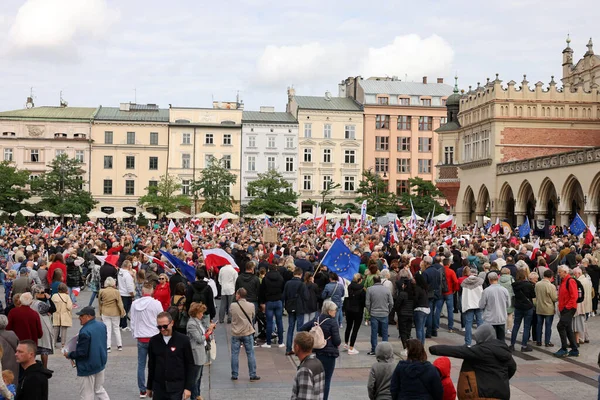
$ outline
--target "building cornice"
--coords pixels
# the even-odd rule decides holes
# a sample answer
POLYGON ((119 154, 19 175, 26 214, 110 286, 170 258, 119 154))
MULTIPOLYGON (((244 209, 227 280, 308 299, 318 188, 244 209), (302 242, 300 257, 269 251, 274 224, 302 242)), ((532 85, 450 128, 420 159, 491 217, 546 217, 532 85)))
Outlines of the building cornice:
POLYGON ((484 159, 465 163, 460 164, 456 165, 461 169, 466 170, 483 167, 492 165, 493 160, 490 158, 486 158, 488 159, 484 159))
POLYGON ((500 163, 496 165, 496 175, 505 175, 542 170, 544 170, 600 162, 600 147, 594 147, 583 150, 579 150, 551 155, 547 156, 543 156, 522 160, 500 163))

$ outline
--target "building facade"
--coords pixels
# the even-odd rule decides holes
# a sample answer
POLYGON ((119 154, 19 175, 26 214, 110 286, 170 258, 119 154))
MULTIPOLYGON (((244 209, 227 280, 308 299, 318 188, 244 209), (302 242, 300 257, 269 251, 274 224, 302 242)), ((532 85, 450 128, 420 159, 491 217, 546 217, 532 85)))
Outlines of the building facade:
POLYGON ((157 184, 167 171, 169 109, 161 109, 155 104, 144 104, 123 103, 118 107, 98 107, 92 127, 93 149, 91 190, 92 196, 100 203, 95 207, 108 214, 118 211, 125 211, 135 215, 143 210, 138 204, 139 198, 147 193, 147 188, 157 184))
MULTIPOLYGON (((86 182, 92 182, 90 163, 92 146, 91 135, 92 124, 96 108, 73 107, 67 107, 66 103, 58 107, 35 107, 31 101, 27 108, 19 110, 0 112, 0 150, 3 160, 11 162, 20 170, 29 170, 31 180, 35 179, 48 170, 47 166, 57 155, 65 154, 80 161, 83 174, 82 179, 86 182)), ((32 203, 40 199, 31 198, 32 203)), ((84 184, 84 189, 88 189, 88 184, 84 184)))
POLYGON ((339 204, 354 203, 359 182, 361 178, 363 166, 363 115, 362 107, 352 99, 343 97, 332 97, 328 91, 323 97, 311 96, 296 96, 294 88, 289 88, 287 110, 298 120, 299 128, 298 150, 299 164, 298 173, 299 197, 298 208, 300 212, 313 212, 313 206, 310 201, 320 202, 321 193, 329 183, 340 184, 338 189, 333 190, 331 196, 339 204))
MULTIPOLYGON (((446 193, 455 191, 454 208, 459 224, 478 222, 482 226, 484 215, 505 220, 514 226, 523 223, 526 216, 531 220, 547 220, 551 224, 568 225, 577 212, 588 222, 597 223, 600 204, 600 94, 593 80, 588 91, 584 84, 570 84, 571 74, 563 78, 563 88, 558 88, 554 78, 546 85, 539 81, 531 88, 525 76, 519 86, 512 80, 505 86, 498 77, 494 80, 449 100, 448 113, 452 123, 439 129, 440 148, 454 147, 453 163, 441 161, 437 183, 454 187, 446 193), (457 121, 453 116, 458 108, 457 121), (453 105, 456 98, 458 106, 453 105)), ((569 60, 570 47, 568 42, 563 55, 563 64, 569 60)), ((589 45, 585 58, 594 52, 589 45)))
POLYGON ((419 177, 428 181, 433 181, 435 177, 435 167, 439 160, 438 138, 435 130, 446 122, 446 110, 445 101, 452 92, 452 87, 444 83, 441 77, 434 83, 429 83, 426 76, 422 82, 403 82, 394 77, 390 78, 371 78, 364 80, 360 77, 350 77, 339 84, 339 96, 352 98, 363 105, 364 113, 363 164, 365 169, 371 169, 383 179, 388 181, 389 190, 399 195, 408 191, 408 178, 419 177))
MULTIPOLYGON (((237 177, 236 183, 229 188, 230 193, 233 198, 233 211, 239 211, 241 195, 240 171, 242 156, 242 122, 243 104, 239 102, 213 102, 213 108, 170 107, 169 112, 168 173, 181 178, 183 194, 195 195, 190 190, 193 182, 200 179, 202 170, 208 165, 212 157, 223 160, 224 165, 237 177)), ((194 203, 190 211, 194 213, 201 207, 202 199, 194 197, 194 203)))
POLYGON ((265 173, 270 170, 278 171, 292 186, 294 191, 298 193, 298 123, 295 117, 286 112, 275 112, 273 107, 261 107, 259 111, 244 111, 242 118, 242 153, 241 176, 241 204, 248 204, 252 198, 248 194, 247 185, 258 178, 258 174, 265 173))

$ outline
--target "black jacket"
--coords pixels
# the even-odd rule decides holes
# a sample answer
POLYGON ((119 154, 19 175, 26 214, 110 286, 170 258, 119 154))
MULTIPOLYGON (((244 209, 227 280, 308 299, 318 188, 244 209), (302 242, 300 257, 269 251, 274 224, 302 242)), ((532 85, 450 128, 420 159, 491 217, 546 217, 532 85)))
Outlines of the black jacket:
POLYGON ((82 275, 80 270, 78 266, 76 266, 72 257, 68 257, 65 263, 67 272, 66 283, 68 287, 77 287, 82 286, 82 275))
POLYGON ((208 284, 208 283, 202 280, 196 280, 190 285, 188 285, 186 292, 186 310, 188 310, 192 302, 202 302, 206 306, 211 320, 215 318, 216 314, 214 303, 213 293, 212 289, 208 284))
POLYGON ((194 360, 190 340, 186 335, 173 331, 172 336, 167 345, 161 333, 154 336, 150 339, 148 350, 148 374, 147 387, 150 391, 158 388, 169 393, 183 393, 184 388, 191 391, 194 381, 194 360))
POLYGON ((44 368, 40 361, 36 361, 36 363, 27 368, 22 374, 22 380, 17 386, 16 395, 15 400, 48 400, 48 379, 52 378, 53 371, 44 368))
POLYGON ((317 285, 312 282, 308 282, 310 283, 306 283, 307 291, 307 300, 305 304, 305 312, 310 313, 317 312, 318 310, 319 289, 317 285))
POLYGON ((392 376, 390 388, 392 399, 421 400, 443 400, 443 389, 439 373, 436 368, 429 362, 411 361, 401 360, 397 365, 392 376))
POLYGON ((235 288, 236 292, 239 288, 243 288, 247 291, 246 301, 253 303, 258 302, 260 289, 260 279, 255 274, 247 272, 242 272, 238 277, 235 284, 235 288))
POLYGON ((346 299, 345 310, 349 312, 360 312, 362 313, 365 306, 366 298, 366 293, 362 284, 352 281, 348 287, 348 296, 346 299))
POLYGON ((397 313, 401 316, 413 316, 415 306, 414 303, 415 298, 414 291, 414 286, 410 280, 406 279, 402 279, 396 282, 398 295, 396 300, 395 307, 397 313), (405 282, 412 287, 409 288, 408 285, 403 291, 402 286, 404 282, 405 282))
POLYGON ((101 288, 104 288, 104 284, 106 279, 109 277, 113 277, 118 285, 118 269, 113 266, 107 263, 106 263, 100 267, 100 282, 101 288))
POLYGON ((282 295, 283 305, 285 307, 288 300, 297 298, 298 300, 296 304, 296 314, 299 315, 307 313, 306 308, 306 303, 308 299, 308 293, 307 288, 303 281, 300 278, 294 277, 292 279, 285 283, 283 293, 282 295))
POLYGON ((414 308, 421 307, 429 308, 429 300, 427 292, 424 289, 417 285, 415 285, 415 293, 414 304, 414 308))
POLYGON ((282 275, 277 271, 269 271, 265 276, 262 281, 260 291, 260 303, 263 304, 269 301, 278 301, 282 299, 282 295, 284 286, 284 281, 282 275))
POLYGON ((528 281, 520 281, 512 283, 513 292, 515 297, 514 307, 521 310, 528 310, 534 307, 533 298, 536 298, 534 285, 528 281))
POLYGON ((169 284, 170 290, 172 295, 175 294, 175 289, 178 283, 182 282, 183 283, 187 285, 187 279, 180 274, 176 273, 171 276, 169 280, 169 284))
POLYGON ((314 325, 317 320, 319 322, 327 343, 323 349, 313 349, 313 352, 318 355, 322 355, 334 357, 339 357, 339 351, 338 347, 341 343, 341 339, 338 322, 335 317, 331 317, 325 314, 321 314, 304 324, 298 331, 309 331, 314 325))

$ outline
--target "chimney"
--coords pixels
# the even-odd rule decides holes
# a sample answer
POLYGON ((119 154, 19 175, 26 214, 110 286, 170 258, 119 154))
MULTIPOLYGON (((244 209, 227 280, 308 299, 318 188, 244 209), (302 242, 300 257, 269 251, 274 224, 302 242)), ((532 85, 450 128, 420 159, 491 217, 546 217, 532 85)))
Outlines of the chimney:
POLYGON ((260 108, 260 112, 263 113, 273 113, 275 110, 276 109, 272 106, 261 106, 260 108))
POLYGON ((443 83, 443 78, 437 78, 437 83, 439 84, 443 84, 444 82, 443 83))
POLYGON ((427 84, 427 76, 424 76, 423 79, 423 84, 427 84))

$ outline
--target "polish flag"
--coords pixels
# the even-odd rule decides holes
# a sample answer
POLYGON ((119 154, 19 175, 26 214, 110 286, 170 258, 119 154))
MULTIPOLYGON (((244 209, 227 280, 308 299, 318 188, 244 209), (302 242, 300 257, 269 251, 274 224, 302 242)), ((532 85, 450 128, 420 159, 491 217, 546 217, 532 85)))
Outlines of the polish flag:
POLYGON ((177 233, 178 231, 178 229, 173 221, 174 220, 170 220, 170 222, 168 226, 167 235, 171 233, 177 233))
POLYGON ((310 216, 307 220, 302 223, 302 225, 307 226, 311 225, 314 221, 314 217, 310 216))
POLYGON ((354 234, 358 233, 362 228, 361 226, 361 222, 360 218, 357 222, 353 232, 354 234))
POLYGON ((400 220, 396 215, 395 219, 394 224, 396 231, 399 231, 402 225, 400 220))
POLYGON ((585 243, 589 245, 590 244, 593 242, 596 232, 596 228, 593 223, 590 223, 588 227, 587 231, 585 235, 585 243))
POLYGON ((395 224, 393 224, 392 235, 391 233, 390 240, 392 244, 397 243, 399 243, 399 240, 397 232, 397 228, 395 224))
POLYGON ((153 262, 162 267, 164 267, 164 262, 159 259, 148 254, 143 252, 140 253, 147 257, 150 261, 151 262, 153 262))
POLYGON ((239 272, 239 268, 232 257, 226 252, 220 248, 216 248, 214 249, 203 249, 202 251, 206 268, 213 271, 217 272, 219 268, 225 265, 232 265, 235 270, 239 272))
POLYGON ((450 215, 443 223, 439 225, 438 229, 446 229, 452 227, 452 225, 454 221, 453 215, 450 215))
POLYGON ((452 243, 452 235, 449 235, 445 237, 444 240, 447 245, 451 245, 452 243))
POLYGON ((326 213, 325 213, 319 218, 319 222, 317 226, 316 230, 317 234, 320 230, 323 230, 323 232, 326 232, 327 226, 326 213))
POLYGON ((61 224, 60 221, 54 229, 52 233, 52 236, 56 236, 60 231, 61 229, 61 224))
POLYGON ((184 240, 183 247, 186 252, 191 252, 193 251, 192 242, 192 236, 190 232, 186 230, 186 235, 184 240))
POLYGON ((268 261, 269 263, 273 263, 272 262, 277 251, 277 245, 274 245, 274 246, 269 256, 268 261))
POLYGON ((490 234, 495 235, 499 233, 500 233, 501 227, 500 221, 498 217, 497 216, 496 223, 490 228, 489 232, 490 234))
POLYGON ((226 226, 228 222, 228 220, 227 218, 223 218, 219 221, 216 221, 214 225, 213 224, 213 229, 212 229, 214 233, 218 232, 226 226))
POLYGON ((194 218, 189 221, 195 225, 197 225, 201 223, 201 220, 196 218, 194 218))
POLYGON ((456 233, 457 229, 457 227, 455 223, 452 227, 452 232, 456 233))
POLYGON ((334 231, 336 238, 341 238, 343 234, 343 230, 341 226, 339 221, 335 224, 334 231))
POLYGON ((350 213, 347 213, 346 216, 345 220, 345 224, 344 228, 346 232, 349 232, 350 230, 350 224, 351 220, 350 213))

